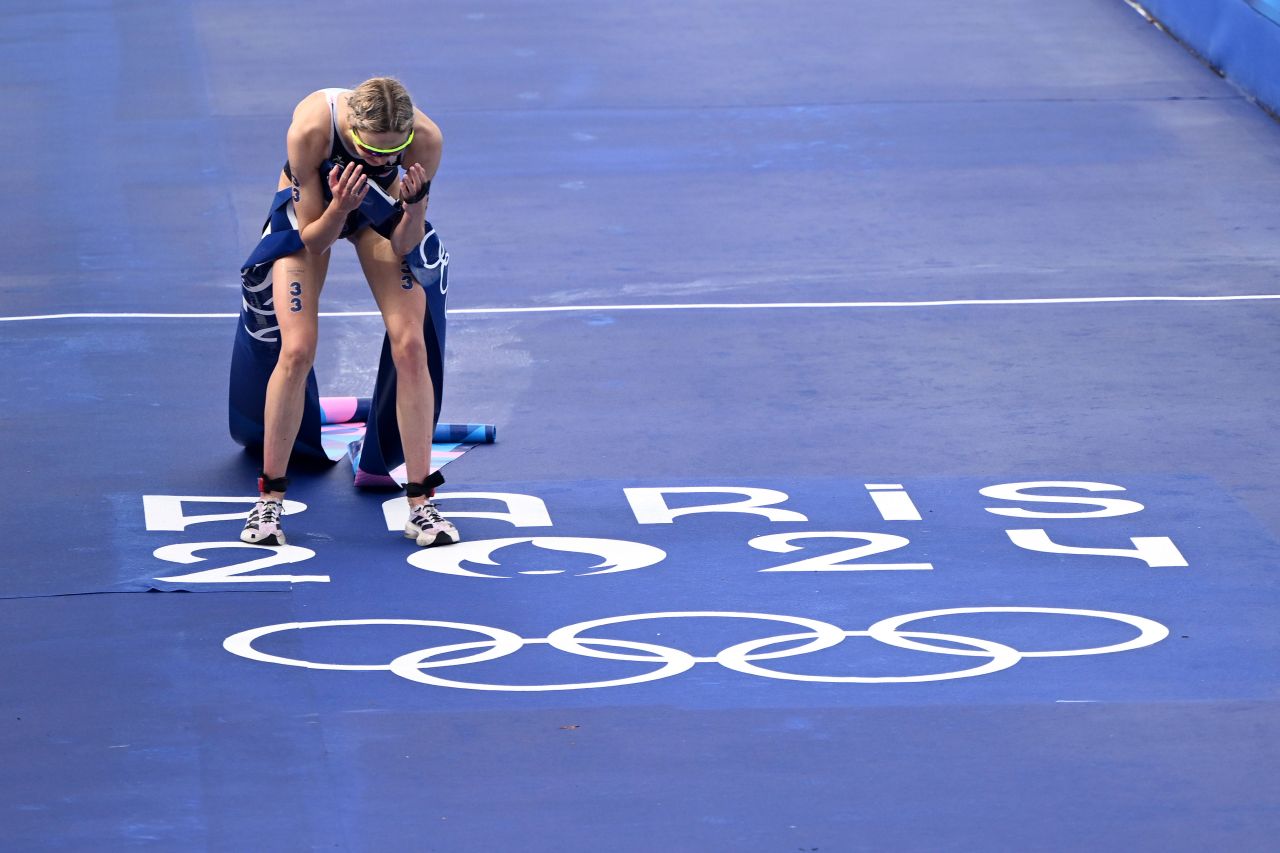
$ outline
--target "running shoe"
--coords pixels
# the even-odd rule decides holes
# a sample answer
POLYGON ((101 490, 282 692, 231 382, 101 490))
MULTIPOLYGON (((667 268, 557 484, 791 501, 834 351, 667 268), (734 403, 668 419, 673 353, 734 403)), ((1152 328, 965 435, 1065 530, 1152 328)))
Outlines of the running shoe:
POLYGON ((460 536, 455 526, 449 521, 442 517, 433 503, 429 501, 411 509, 411 514, 404 531, 406 537, 416 539, 417 546, 426 547, 454 544, 460 541, 460 536))
POLYGON ((282 546, 287 543, 280 522, 283 511, 281 501, 266 499, 260 499, 248 515, 245 527, 240 536, 241 541, 251 544, 274 546, 282 546))

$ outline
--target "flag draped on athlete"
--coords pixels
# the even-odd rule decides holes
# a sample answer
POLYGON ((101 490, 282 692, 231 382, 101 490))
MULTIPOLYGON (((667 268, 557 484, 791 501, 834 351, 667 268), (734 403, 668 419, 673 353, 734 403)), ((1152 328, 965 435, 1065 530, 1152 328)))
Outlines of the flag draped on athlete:
MULTIPOLYGON (((283 189, 276 193, 261 239, 241 268, 242 302, 231 365, 229 397, 229 428, 233 440, 253 450, 261 449, 264 439, 264 411, 267 385, 280 354, 280 333, 273 302, 271 269, 274 261, 304 249, 292 207, 291 189, 283 189)), ((396 486, 390 473, 405 461, 396 415, 396 374, 388 336, 384 335, 363 441, 353 443, 349 450, 355 469, 355 483, 359 486, 396 486)), ((422 241, 402 259, 402 287, 422 286, 426 294, 427 306, 423 327, 430 374, 434 390, 434 419, 438 422, 442 397, 448 281, 448 256, 430 223, 426 223, 422 241)), ((322 411, 314 369, 308 374, 303 415, 293 453, 321 459, 327 458, 321 437, 322 411)))

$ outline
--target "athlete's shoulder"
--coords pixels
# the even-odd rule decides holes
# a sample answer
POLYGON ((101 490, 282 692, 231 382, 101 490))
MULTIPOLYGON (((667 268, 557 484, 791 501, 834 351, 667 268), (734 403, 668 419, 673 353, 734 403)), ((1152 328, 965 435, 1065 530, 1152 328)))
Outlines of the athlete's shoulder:
POLYGON ((421 140, 433 148, 441 148, 443 141, 443 135, 437 124, 429 117, 419 109, 415 107, 414 112, 414 125, 415 143, 421 140))
POLYGON ((296 105, 288 131, 288 141, 291 146, 299 146, 308 151, 313 150, 320 159, 327 150, 331 136, 331 116, 326 92, 321 89, 306 96, 296 105))
POLYGON ((330 114, 327 93, 323 90, 318 90, 309 94, 294 107, 290 130, 306 131, 323 130, 327 136, 330 114))

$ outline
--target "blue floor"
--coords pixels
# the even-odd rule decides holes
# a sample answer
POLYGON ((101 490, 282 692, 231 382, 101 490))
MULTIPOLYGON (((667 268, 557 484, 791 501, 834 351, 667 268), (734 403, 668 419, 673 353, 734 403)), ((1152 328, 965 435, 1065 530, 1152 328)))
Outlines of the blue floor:
MULTIPOLYGON (((10 499, 0 519, 0 850, 421 851, 1269 850, 1278 831, 1280 466, 1272 441, 1280 350, 1274 199, 1280 178, 1280 126, 1119 0, 1063 4, 882 2, 492 3, 383 4, 356 17, 394 35, 350 52, 352 10, 232 2, 16 4, 0 14, 11 121, 5 138, 6 262, 0 273, 0 415, 10 499), (445 421, 497 423, 499 440, 448 464, 441 508, 459 524, 463 544, 421 551, 394 530, 398 496, 354 490, 345 464, 293 469, 285 551, 236 547, 258 464, 226 436, 226 388, 242 261, 261 229, 293 104, 314 88, 353 84, 376 73, 396 73, 446 136, 430 214, 452 256, 445 421)), ((324 296, 318 374, 325 393, 368 394, 383 329, 351 251, 337 246, 324 296)))

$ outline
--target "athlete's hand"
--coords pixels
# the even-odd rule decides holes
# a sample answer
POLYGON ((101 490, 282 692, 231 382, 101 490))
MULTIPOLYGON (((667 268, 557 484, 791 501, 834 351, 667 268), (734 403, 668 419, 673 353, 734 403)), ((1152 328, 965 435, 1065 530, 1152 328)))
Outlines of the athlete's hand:
POLYGON ((345 214, 357 209, 369 190, 367 177, 363 172, 362 166, 353 162, 349 162, 341 171, 336 164, 327 176, 329 188, 332 195, 332 204, 345 214))
MULTIPOLYGON (((414 163, 406 168, 401 179, 400 197, 403 201, 414 198, 428 182, 425 170, 421 164, 414 163)), ((406 202, 406 206, 413 204, 420 204, 425 205, 429 196, 425 196, 417 202, 406 202)))

